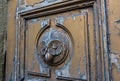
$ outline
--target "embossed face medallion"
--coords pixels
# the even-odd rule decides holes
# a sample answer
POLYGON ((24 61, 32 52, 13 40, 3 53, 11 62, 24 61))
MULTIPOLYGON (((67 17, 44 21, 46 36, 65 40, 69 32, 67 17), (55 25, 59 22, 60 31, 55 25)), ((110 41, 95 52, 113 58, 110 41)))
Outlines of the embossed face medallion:
POLYGON ((46 63, 53 66, 56 65, 58 65, 64 62, 68 55, 69 49, 69 43, 68 34, 61 28, 49 28, 45 29, 44 31, 42 31, 41 35, 38 40, 37 46, 39 54, 45 63, 46 63))

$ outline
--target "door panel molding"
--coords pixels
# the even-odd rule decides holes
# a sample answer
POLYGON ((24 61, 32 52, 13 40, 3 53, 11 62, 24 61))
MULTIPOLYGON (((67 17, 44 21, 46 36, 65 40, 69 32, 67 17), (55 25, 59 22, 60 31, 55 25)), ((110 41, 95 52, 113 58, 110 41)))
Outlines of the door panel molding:
MULTIPOLYGON (((24 73, 25 71, 25 59, 26 55, 25 57, 26 51, 25 53, 26 47, 26 34, 28 27, 27 29, 26 23, 28 20, 33 19, 40 17, 44 17, 50 15, 52 15, 65 12, 73 10, 82 9, 88 8, 92 8, 94 12, 94 13, 97 17, 99 14, 95 14, 98 12, 96 12, 97 10, 96 1, 94 0, 76 0, 72 1, 67 1, 52 5, 46 6, 47 7, 38 8, 27 11, 22 11, 18 13, 20 21, 19 19, 19 26, 17 28, 17 40, 18 38, 17 51, 18 55, 20 64, 19 67, 18 73, 21 75, 18 76, 17 77, 21 76, 19 77, 21 78, 25 77, 26 73, 24 73), (23 52, 20 52, 20 50, 23 50, 23 52), (21 60, 21 58, 24 58, 24 60, 21 60)), ((91 67, 92 66, 88 65, 89 66, 88 71, 89 75, 88 73, 88 80, 89 81, 92 81, 91 76, 91 67)), ((68 78, 70 79, 62 77, 56 77, 59 79, 68 80, 66 79, 71 80, 75 79, 73 78, 68 78)), ((103 51, 101 51, 103 46, 102 47, 102 43, 101 45, 102 40, 99 40, 101 41, 99 44, 98 42, 98 47, 100 44, 101 48, 99 49, 97 50, 101 52, 103 51)), ((100 72, 95 72, 97 73, 96 76, 99 74, 101 74, 104 72, 102 71, 98 71, 100 72)), ((41 76, 41 74, 29 73, 31 75, 36 75, 41 76)), ((98 60, 96 55, 96 61, 99 63, 101 61, 99 58, 98 60)), ((101 77, 100 81, 102 81, 106 76, 104 77, 100 75, 101 77)), ((98 20, 94 20, 94 23, 98 23, 100 21, 98 20)), ((97 31, 102 35, 102 34, 101 30, 97 31)), ((101 70, 103 70, 107 67, 101 66, 105 68, 103 69, 102 67, 101 70)), ((96 24, 95 27, 98 27, 98 24, 96 24)), ((101 38, 98 35, 95 35, 99 37, 96 38, 101 38)), ((95 39, 95 42, 99 41, 97 40, 95 39)), ((89 58, 90 60, 89 54, 87 58, 89 58)), ((87 80, 80 80, 83 81, 87 81, 87 80)), ((96 65, 98 65, 97 62, 96 65)), ((100 64, 103 65, 103 63, 100 64)), ((98 69, 98 68, 99 67, 95 68, 98 69)), ((46 78, 46 73, 45 76, 46 78)), ((94 18, 96 18, 95 16, 94 18)), ((94 33, 96 34, 98 33, 94 33)), ((101 56, 100 54, 99 56, 101 56)), ((47 77, 49 77, 48 75, 47 77)))
POLYGON ((63 77, 59 76, 56 78, 59 80, 63 80, 67 81, 65 80, 70 81, 77 81, 75 80, 82 81, 88 81, 84 79, 79 79, 67 77, 63 77))
POLYGON ((31 76, 36 76, 41 77, 50 78, 51 77, 51 73, 49 69, 49 73, 45 73, 47 74, 43 73, 32 72, 30 71, 26 73, 31 76))
POLYGON ((23 11, 22 13, 22 11, 19 13, 18 14, 25 19, 32 19, 38 17, 42 17, 40 16, 44 17, 43 16, 55 14, 65 12, 71 10, 80 9, 89 7, 93 7, 95 1, 93 0, 77 0, 73 1, 67 1, 57 4, 55 4, 41 8, 42 7, 34 9, 26 11, 23 11))

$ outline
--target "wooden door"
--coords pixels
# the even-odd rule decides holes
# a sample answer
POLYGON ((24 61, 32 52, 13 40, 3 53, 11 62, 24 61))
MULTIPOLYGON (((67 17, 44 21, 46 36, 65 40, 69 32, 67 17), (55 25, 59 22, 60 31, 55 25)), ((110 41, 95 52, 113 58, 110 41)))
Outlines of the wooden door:
MULTIPOLYGON (((103 81, 104 77, 102 77, 102 73, 103 67, 101 63, 102 59, 101 60, 100 53, 102 56, 102 52, 100 48, 101 41, 99 33, 97 14, 94 0, 77 0, 71 1, 73 0, 69 1, 64 1, 56 3, 50 4, 47 6, 42 7, 38 8, 34 8, 30 10, 26 10, 22 12, 19 13, 19 17, 20 21, 18 29, 18 52, 20 65, 18 66, 18 70, 16 70, 19 74, 17 75, 18 79, 18 80, 31 81, 94 81, 98 80, 103 81)), ((47 1, 44 2, 40 4, 43 4, 47 1)))

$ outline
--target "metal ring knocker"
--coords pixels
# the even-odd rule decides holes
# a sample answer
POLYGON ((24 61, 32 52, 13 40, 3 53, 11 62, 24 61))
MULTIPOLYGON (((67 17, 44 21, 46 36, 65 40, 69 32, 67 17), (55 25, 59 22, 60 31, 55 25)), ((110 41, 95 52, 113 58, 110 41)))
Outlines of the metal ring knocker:
POLYGON ((41 35, 38 40, 37 46, 39 54, 42 58, 44 62, 50 65, 54 65, 52 66, 56 65, 55 66, 60 64, 63 63, 68 55, 69 46, 67 36, 64 30, 61 28, 59 30, 56 28, 46 28, 46 29, 42 31, 41 35))

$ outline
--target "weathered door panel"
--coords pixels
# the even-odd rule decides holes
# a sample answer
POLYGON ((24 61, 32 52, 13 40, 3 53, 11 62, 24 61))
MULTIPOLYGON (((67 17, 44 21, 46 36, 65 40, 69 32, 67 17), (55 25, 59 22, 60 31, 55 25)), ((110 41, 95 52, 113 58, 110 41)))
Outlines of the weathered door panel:
POLYGON ((96 81, 99 74, 97 71, 97 66, 99 66, 99 61, 96 56, 96 42, 98 42, 95 37, 96 37, 95 23, 98 21, 93 18, 96 18, 94 17, 95 11, 93 6, 94 2, 95 1, 85 1, 87 2, 81 1, 79 1, 75 0, 77 1, 72 1, 68 2, 66 1, 63 3, 56 4, 49 6, 41 8, 38 8, 31 10, 20 12, 20 26, 19 33, 20 37, 18 41, 19 42, 18 46, 18 50, 20 62, 19 71, 20 75, 18 75, 20 79, 20 80, 31 81, 96 81))
MULTIPOLYGON (((25 45, 25 79, 28 80, 44 80, 53 81, 62 80, 64 81, 69 80, 76 81, 74 80, 81 81, 86 81, 90 79, 88 78, 95 74, 95 66, 93 68, 93 66, 95 62, 94 56, 95 58, 94 49, 94 34, 93 15, 92 8, 87 8, 89 9, 82 9, 74 10, 70 12, 60 13, 62 14, 57 14, 50 16, 37 18, 28 20, 25 24, 26 24, 26 28, 25 45), (59 37, 60 34, 61 39, 63 39, 65 38, 61 36, 64 35, 68 39, 65 39, 67 44, 68 41, 68 46, 64 45, 65 51, 67 51, 67 55, 64 61, 59 64, 59 63, 54 65, 48 64, 50 63, 47 64, 42 56, 41 52, 39 50, 41 50, 44 46, 38 44, 41 43, 43 41, 47 41, 46 43, 50 42, 52 40, 61 40, 58 38, 54 38, 57 36, 59 37), (92 71, 94 71, 91 75, 89 75, 90 71, 94 70, 92 71), (56 36, 52 38, 52 34, 56 36), (50 27, 46 28, 47 24, 50 27), (46 36, 44 38, 44 34, 48 36, 46 36), (57 34, 57 32, 61 32, 59 33, 57 34), (88 67, 91 66, 92 68, 88 67), (89 23, 89 27, 88 25, 89 23)), ((58 57, 56 55, 55 63, 57 59, 58 61, 59 59, 58 58, 62 58, 58 56, 58 57)), ((48 48, 49 49, 52 47, 48 48)))
MULTIPOLYGON (((107 20, 107 9, 106 0, 9 0, 9 5, 8 26, 8 42, 6 74, 6 81, 112 81, 112 75, 111 71, 109 50, 108 41, 108 37, 107 20), (11 30, 17 30, 15 31, 10 34, 11 30), (16 37, 12 34, 16 33, 16 37), (13 21, 9 21, 10 18, 13 21), (17 42, 11 42, 12 40, 17 42), (11 46, 13 47, 11 51, 11 46)), ((112 15, 111 12, 116 13, 117 11, 113 9, 114 4, 111 5, 113 6, 109 6, 109 10, 110 10, 109 14, 112 15)), ((118 44, 116 43, 113 45, 112 43, 112 49, 117 50, 120 48, 114 48, 118 44)), ((118 74, 118 70, 117 72, 116 69, 113 69, 113 74, 118 74)), ((117 55, 112 56, 112 61, 116 62, 113 57, 118 58, 117 55)), ((117 36, 117 34, 114 38, 112 34, 111 40, 115 42, 113 39, 117 36)), ((120 25, 116 24, 120 21, 119 20, 114 24, 118 26, 120 25)), ((114 76, 115 80, 119 80, 120 79, 114 76)), ((119 68, 118 61, 117 59, 117 68, 119 68)), ((110 19, 114 20, 113 15, 110 19)), ((109 23, 111 27, 112 23, 109 23)), ((117 18, 118 13, 115 17, 117 18)), ((112 1, 110 0, 110 4, 112 1)))
POLYGON ((109 6, 108 7, 108 21, 110 36, 109 34, 110 39, 109 43, 110 42, 109 46, 110 48, 110 55, 111 61, 112 73, 112 77, 110 77, 114 80, 112 81, 119 81, 120 79, 120 41, 119 43, 120 37, 120 6, 119 2, 120 2, 119 0, 111 1, 113 0, 109 0, 107 1, 109 6))

